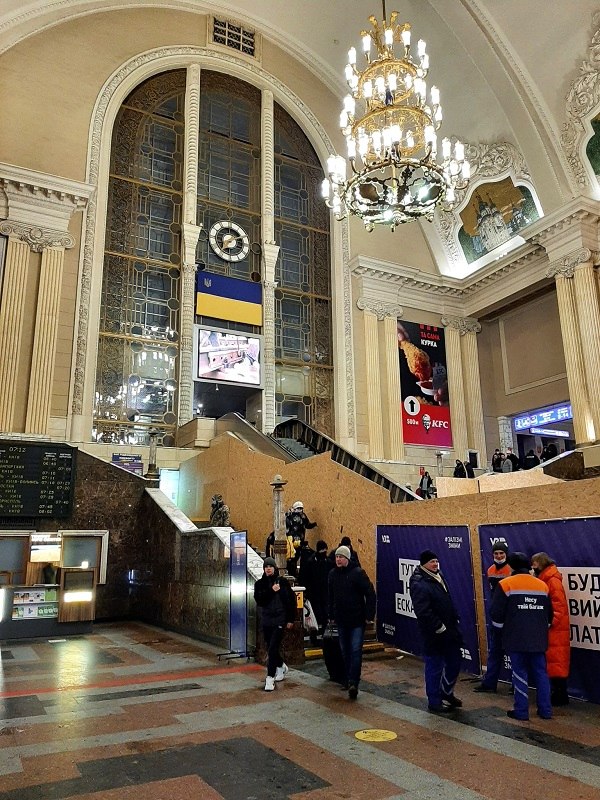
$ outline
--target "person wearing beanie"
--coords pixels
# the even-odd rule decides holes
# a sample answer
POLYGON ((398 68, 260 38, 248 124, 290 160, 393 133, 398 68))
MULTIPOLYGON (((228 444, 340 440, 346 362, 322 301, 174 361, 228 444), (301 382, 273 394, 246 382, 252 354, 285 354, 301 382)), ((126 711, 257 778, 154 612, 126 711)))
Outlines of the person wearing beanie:
POLYGON ((352 560, 350 547, 342 543, 335 551, 335 567, 328 573, 328 620, 338 626, 340 646, 345 669, 349 699, 357 699, 362 667, 362 654, 365 626, 375 619, 376 597, 373 585, 365 571, 352 560))
POLYGON ((350 552, 350 561, 356 566, 361 566, 359 558, 357 553, 354 549, 352 545, 350 537, 346 536, 343 536, 340 541, 337 547, 332 550, 330 554, 330 559, 333 565, 335 565, 335 556, 339 547, 346 547, 350 552))
POLYGON ((428 701, 428 710, 433 713, 447 713, 461 707, 463 702, 454 695, 454 689, 460 670, 462 658, 462 637, 459 627, 459 619, 446 582, 439 570, 439 559, 433 550, 426 549, 420 554, 418 567, 414 570, 409 583, 409 592, 424 644, 425 678, 425 688, 428 701))
MULTIPOLYGON (((505 654, 502 645, 502 637, 501 630, 489 622, 487 627, 488 647, 485 676, 479 685, 474 688, 474 692, 496 692, 500 673, 504 660, 505 654)), ((504 540, 497 540, 492 543, 493 557, 493 564, 486 570, 492 598, 501 580, 511 575, 512 570, 507 561, 508 546, 504 540)))
POLYGON ((548 630, 552 622, 553 610, 547 585, 541 580, 529 574, 530 559, 523 553, 515 552, 508 555, 508 562, 513 571, 512 575, 501 580, 493 596, 490 611, 493 625, 502 630, 502 644, 511 660, 514 708, 506 714, 513 719, 529 720, 528 686, 530 677, 537 690, 537 710, 539 718, 548 719, 552 717, 551 695, 546 663, 546 652, 548 645, 548 630))
POLYGON ((254 585, 254 599, 260 610, 262 630, 267 652, 267 673, 264 690, 271 691, 275 689, 275 683, 284 679, 288 669, 281 656, 280 649, 285 629, 292 629, 296 614, 296 601, 294 593, 287 579, 280 575, 275 559, 271 557, 266 557, 263 562, 263 575, 254 585))

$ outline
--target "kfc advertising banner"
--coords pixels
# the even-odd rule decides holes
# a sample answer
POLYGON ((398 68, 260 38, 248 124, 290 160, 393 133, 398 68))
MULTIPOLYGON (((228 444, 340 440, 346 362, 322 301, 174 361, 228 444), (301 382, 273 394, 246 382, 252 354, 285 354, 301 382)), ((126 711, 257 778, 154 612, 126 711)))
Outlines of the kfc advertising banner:
POLYGON ((443 328, 417 323, 398 321, 398 339, 403 437, 405 444, 447 448, 452 448, 451 418, 449 405, 445 341, 443 328))

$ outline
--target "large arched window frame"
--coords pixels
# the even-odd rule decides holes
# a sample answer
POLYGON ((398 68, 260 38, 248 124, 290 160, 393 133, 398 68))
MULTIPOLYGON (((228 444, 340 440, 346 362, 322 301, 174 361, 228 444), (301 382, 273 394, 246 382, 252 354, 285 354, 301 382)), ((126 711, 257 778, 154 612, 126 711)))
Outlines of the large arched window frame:
MULTIPOLYGON (((100 94, 94 111, 90 133, 90 152, 87 175, 89 182, 97 186, 97 193, 89 205, 84 232, 85 239, 81 259, 80 291, 71 403, 71 435, 74 440, 88 441, 92 427, 92 409, 94 401, 97 346, 100 317, 101 281, 110 166, 110 134, 121 105, 129 93, 147 77, 170 69, 187 67, 188 73, 206 68, 229 73, 257 86, 264 95, 269 93, 297 120, 315 148, 320 162, 324 163, 333 145, 308 107, 282 83, 259 67, 249 65, 235 56, 216 54, 207 48, 187 47, 172 47, 142 54, 132 59, 113 73, 100 94)), ((332 228, 333 242, 332 340, 338 356, 335 366, 335 423, 337 440, 351 447, 355 434, 354 407, 354 379, 352 363, 351 297, 348 264, 347 232, 343 225, 332 228)), ((271 254, 276 243, 269 234, 268 217, 273 215, 267 204, 267 220, 263 214, 263 246, 271 254)), ((196 157, 186 144, 185 163, 193 162, 196 157)), ((186 93, 186 118, 190 112, 190 87, 188 82, 186 93)), ((267 268, 265 275, 265 287, 275 280, 267 268)), ((190 238, 185 223, 193 223, 194 219, 184 219, 184 239, 190 238)), ((189 183, 184 186, 184 198, 189 192, 189 183)), ((181 347, 187 347, 183 337, 181 347)))

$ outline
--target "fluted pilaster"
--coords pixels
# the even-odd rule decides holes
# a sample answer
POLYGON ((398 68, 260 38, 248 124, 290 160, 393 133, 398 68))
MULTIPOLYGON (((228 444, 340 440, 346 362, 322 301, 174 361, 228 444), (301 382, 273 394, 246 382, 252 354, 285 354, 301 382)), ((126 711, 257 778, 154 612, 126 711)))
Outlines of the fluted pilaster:
POLYGON ((272 433, 276 422, 275 403, 275 306, 274 295, 277 285, 274 279, 275 266, 280 248, 273 244, 265 244, 263 249, 264 253, 265 277, 263 281, 263 327, 264 337, 262 358, 263 378, 262 409, 262 429, 264 433, 272 433))
POLYGON ((461 338, 463 375, 466 419, 469 448, 479 452, 479 464, 483 467, 487 462, 483 409, 478 354, 477 335, 481 330, 481 326, 476 322, 461 338))
POLYGON ((581 444, 595 441, 594 425, 588 397, 589 397, 576 307, 574 281, 567 275, 556 273, 556 286, 561 330, 565 359, 570 402, 572 407, 574 432, 576 443, 581 444))
POLYGON ((377 315, 366 309, 363 315, 365 350, 365 370, 369 440, 369 456, 373 459, 384 459, 381 390, 377 315))
POLYGON ((25 427, 25 433, 33 433, 46 434, 50 412, 56 350, 56 345, 64 255, 64 248, 47 248, 42 251, 40 280, 36 315, 25 427))
POLYGON ((402 431, 400 406, 401 398, 397 327, 397 319, 401 314, 385 315, 383 322, 385 347, 384 356, 384 383, 383 395, 387 399, 385 457, 392 461, 403 460, 405 455, 402 431))
POLYGON ((274 107, 273 92, 265 88, 262 92, 262 101, 261 114, 262 118, 261 137, 261 167, 262 189, 262 228, 263 242, 274 243, 274 107))
POLYGON ((511 418, 506 416, 500 416, 498 419, 499 443, 499 448, 505 454, 508 448, 515 449, 514 446, 512 424, 511 418))
POLYGON ((180 339, 179 360, 179 396, 178 426, 180 426, 193 419, 193 336, 196 290, 196 271, 195 258, 196 248, 201 227, 184 223, 182 227, 183 231, 183 261, 181 273, 180 339))
POLYGON ((185 130, 185 162, 184 166, 185 178, 185 188, 183 204, 183 217, 184 223, 195 225, 197 221, 197 187, 200 105, 200 78, 201 70, 199 64, 190 64, 187 69, 185 108, 186 121, 185 130))
POLYGON ((443 317, 442 322, 445 328, 445 337, 448 373, 448 390, 451 413, 453 446, 456 457, 463 461, 466 457, 468 446, 468 440, 465 403, 463 385, 462 357, 460 339, 460 333, 465 330, 465 320, 461 318, 443 317))
POLYGON ((29 245, 12 234, 8 240, 5 263, 2 301, 0 305, 0 385, 0 431, 10 431, 14 430, 14 415, 17 387, 18 362, 22 336, 26 282, 30 251, 29 245))
POLYGON ((576 267, 574 275, 574 284, 577 313, 586 381, 589 390, 588 395, 589 405, 594 426, 595 440, 600 436, 600 394, 596 389, 597 384, 600 373, 600 304, 597 283, 595 277, 593 263, 588 261, 576 267))

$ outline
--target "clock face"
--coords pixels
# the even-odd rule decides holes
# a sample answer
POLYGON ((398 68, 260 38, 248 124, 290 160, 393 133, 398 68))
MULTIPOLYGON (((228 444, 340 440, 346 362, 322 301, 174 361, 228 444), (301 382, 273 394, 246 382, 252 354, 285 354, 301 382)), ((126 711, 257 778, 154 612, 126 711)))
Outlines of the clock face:
POLYGON ((234 222, 226 221, 218 221, 211 226, 209 233, 209 238, 210 246, 217 256, 225 260, 235 262, 240 261, 247 257, 250 249, 250 244, 248 235, 242 227, 234 222))

